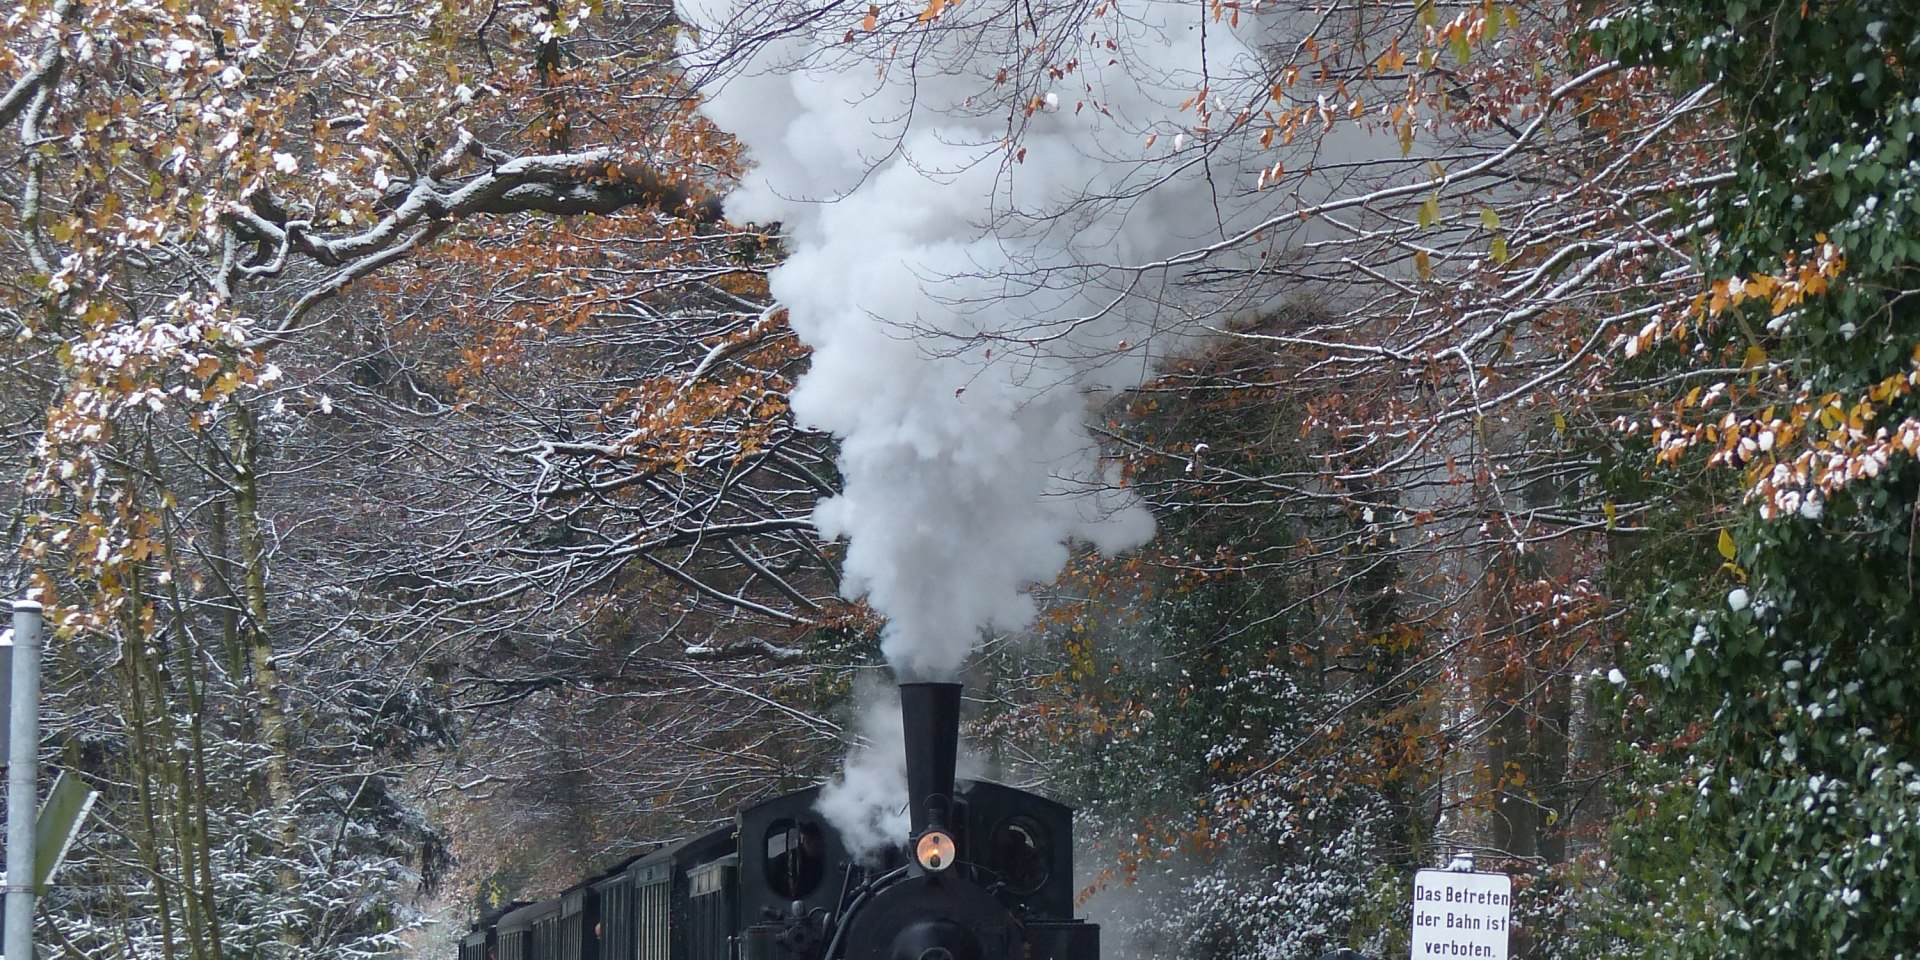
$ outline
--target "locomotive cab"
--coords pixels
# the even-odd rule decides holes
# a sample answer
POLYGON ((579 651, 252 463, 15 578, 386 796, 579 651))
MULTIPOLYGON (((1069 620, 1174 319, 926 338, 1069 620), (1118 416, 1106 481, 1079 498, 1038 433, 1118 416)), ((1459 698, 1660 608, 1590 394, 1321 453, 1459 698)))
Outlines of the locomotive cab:
POLYGON ((738 818, 738 833, 741 852, 741 912, 748 922, 784 916, 792 912, 797 904, 801 913, 835 910, 850 857, 840 837, 816 808, 822 788, 814 787, 776 797, 742 811, 738 818))
POLYGON ((782 960, 817 957, 825 944, 834 915, 840 911, 841 901, 857 870, 839 835, 815 808, 822 788, 815 787, 776 797, 742 811, 737 819, 740 854, 740 914, 743 927, 742 960, 782 960))

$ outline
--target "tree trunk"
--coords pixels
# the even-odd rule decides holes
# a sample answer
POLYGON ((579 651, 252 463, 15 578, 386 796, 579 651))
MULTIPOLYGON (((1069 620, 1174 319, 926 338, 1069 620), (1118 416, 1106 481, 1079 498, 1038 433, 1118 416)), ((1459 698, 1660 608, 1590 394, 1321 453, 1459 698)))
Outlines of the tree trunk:
MULTIPOLYGON (((260 719, 260 736, 268 750, 265 772, 267 794, 276 818, 280 881, 285 889, 292 889, 297 881, 292 862, 297 846, 297 828, 290 771, 291 751, 286 716, 280 697, 281 684, 270 631, 267 598, 267 551, 258 512, 259 494, 254 426, 250 411, 241 403, 228 420, 232 449, 234 513, 246 625, 255 700, 260 719)), ((290 944, 297 941, 297 931, 282 930, 282 939, 290 944)))

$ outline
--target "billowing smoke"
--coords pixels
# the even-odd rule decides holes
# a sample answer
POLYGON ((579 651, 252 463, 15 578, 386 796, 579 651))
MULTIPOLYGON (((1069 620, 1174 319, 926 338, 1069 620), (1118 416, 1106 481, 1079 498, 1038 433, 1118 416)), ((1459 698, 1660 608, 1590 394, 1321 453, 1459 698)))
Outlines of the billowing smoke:
POLYGON ((856 701, 862 704, 857 731, 859 741, 849 753, 840 776, 824 788, 817 807, 837 829, 850 852, 863 859, 874 852, 899 844, 910 832, 905 766, 905 745, 897 689, 876 683, 856 691, 856 701))
POLYGON ((1251 42, 1194 0, 1111 4, 976 0, 953 4, 858 4, 753 0, 679 0, 679 16, 696 30, 683 50, 698 79, 704 65, 722 65, 706 79, 708 116, 744 143, 752 169, 724 202, 732 219, 784 225, 790 257, 771 274, 771 289, 814 357, 791 400, 800 421, 840 436, 844 494, 819 506, 814 519, 824 535, 848 538, 845 587, 888 618, 882 650, 901 679, 952 679, 984 630, 1019 631, 1036 612, 1028 588, 1056 577, 1076 540, 1112 553, 1144 542, 1152 519, 1121 487, 1088 428, 1089 412, 1113 391, 1139 385, 1215 306, 1212 296, 1164 258, 1226 239, 1249 213, 1254 177, 1218 150, 1217 133, 1266 88, 1251 42))

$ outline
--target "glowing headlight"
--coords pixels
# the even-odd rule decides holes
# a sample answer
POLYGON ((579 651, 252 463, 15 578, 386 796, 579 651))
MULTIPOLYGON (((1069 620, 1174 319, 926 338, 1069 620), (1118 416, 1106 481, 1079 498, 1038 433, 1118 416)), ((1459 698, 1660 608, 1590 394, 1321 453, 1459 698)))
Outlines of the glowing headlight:
POLYGON ((929 830, 920 837, 915 846, 915 858, 921 867, 932 872, 942 871, 950 867, 956 858, 956 843, 950 835, 940 830, 929 830))

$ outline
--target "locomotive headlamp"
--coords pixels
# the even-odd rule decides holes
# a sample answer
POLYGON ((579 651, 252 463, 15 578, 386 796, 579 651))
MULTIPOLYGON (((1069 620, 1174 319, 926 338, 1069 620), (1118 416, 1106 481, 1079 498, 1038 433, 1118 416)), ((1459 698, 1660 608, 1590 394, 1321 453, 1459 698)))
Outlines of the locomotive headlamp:
POLYGON ((938 829, 930 829, 922 834, 915 845, 915 859, 922 868, 930 872, 940 872, 949 868, 956 858, 957 850, 954 839, 945 831, 938 829))

